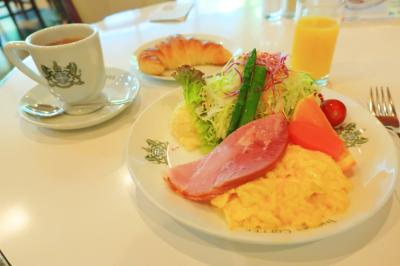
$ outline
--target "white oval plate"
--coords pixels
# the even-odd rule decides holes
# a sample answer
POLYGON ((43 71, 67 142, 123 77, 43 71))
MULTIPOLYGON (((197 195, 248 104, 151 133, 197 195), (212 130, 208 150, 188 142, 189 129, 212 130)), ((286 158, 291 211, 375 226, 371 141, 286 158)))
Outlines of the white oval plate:
MULTIPOLYGON (((176 71, 172 70, 166 71, 160 76, 147 74, 140 71, 137 58, 141 51, 146 50, 144 49, 155 47, 155 45, 166 40, 173 35, 153 40, 142 45, 136 49, 132 57, 132 63, 135 68, 145 77, 152 78, 160 80, 165 80, 170 81, 175 80, 171 76, 171 74, 176 71)), ((219 36, 204 34, 180 34, 183 36, 188 38, 190 37, 205 41, 211 41, 223 45, 226 49, 230 51, 233 56, 236 56, 242 53, 242 49, 237 45, 233 42, 229 40, 219 36)), ((214 74, 218 72, 222 69, 222 66, 206 65, 201 66, 194 66, 203 72, 206 76, 214 74)))
MULTIPOLYGON (((163 211, 178 221, 202 232, 229 240, 255 244, 284 245, 302 243, 325 238, 345 231, 361 223, 377 212, 391 196, 394 189, 398 171, 397 159, 393 141, 384 127, 361 106, 350 99, 331 90, 323 89, 324 98, 336 98, 342 100, 346 105, 348 112, 346 121, 355 122, 359 128, 365 129, 364 135, 370 140, 358 148, 352 148, 351 151, 357 162, 354 176, 352 178, 354 187, 350 194, 350 205, 345 214, 337 218, 335 223, 330 223, 317 228, 289 233, 258 233, 229 230, 222 216, 212 206, 197 203, 184 199, 172 191, 163 180, 168 165, 155 163, 145 159, 149 146, 146 140, 150 139, 168 142, 168 163, 173 164, 187 162, 199 157, 199 154, 186 152, 178 146, 170 133, 170 121, 173 110, 182 99, 181 90, 174 91, 161 98, 144 111, 132 127, 127 149, 128 166, 132 177, 138 188, 157 206, 163 211)), ((154 155, 159 155, 161 151, 153 148, 154 155)))
POLYGON ((106 83, 103 92, 106 98, 111 100, 124 99, 133 99, 130 102, 119 105, 111 105, 105 106, 97 111, 82 115, 72 115, 64 114, 54 117, 44 118, 25 113, 21 107, 27 104, 33 104, 38 103, 54 105, 60 105, 59 101, 52 95, 46 87, 39 85, 35 86, 24 95, 20 102, 20 108, 19 112, 21 117, 25 120, 40 127, 59 130, 68 130, 79 129, 93 126, 106 121, 114 117, 128 107, 137 96, 140 86, 139 80, 131 73, 117 68, 106 68, 106 83))

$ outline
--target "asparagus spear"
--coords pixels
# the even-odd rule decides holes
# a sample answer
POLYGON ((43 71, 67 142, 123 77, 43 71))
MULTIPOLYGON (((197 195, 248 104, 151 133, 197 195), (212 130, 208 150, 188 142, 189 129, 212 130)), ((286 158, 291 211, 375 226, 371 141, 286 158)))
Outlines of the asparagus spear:
POLYGON ((256 59, 256 49, 253 49, 246 63, 244 70, 243 77, 243 81, 239 92, 238 99, 235 105, 230 123, 227 134, 228 135, 238 128, 240 120, 242 114, 242 110, 244 106, 247 94, 247 92, 251 84, 252 76, 252 75, 254 71, 256 59))
POLYGON ((265 80, 266 76, 266 68, 263 66, 255 66, 255 69, 251 85, 247 93, 246 103, 245 104, 240 121, 239 126, 244 125, 253 120, 255 115, 261 94, 264 87, 265 80))

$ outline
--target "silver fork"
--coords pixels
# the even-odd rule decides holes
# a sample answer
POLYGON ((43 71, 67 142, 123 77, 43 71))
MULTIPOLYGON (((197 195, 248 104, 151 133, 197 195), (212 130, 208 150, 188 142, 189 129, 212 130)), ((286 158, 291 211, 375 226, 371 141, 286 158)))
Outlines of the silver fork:
POLYGON ((391 130, 397 134, 400 138, 400 123, 395 108, 390 91, 388 87, 386 87, 386 91, 381 85, 378 89, 378 86, 374 88, 370 87, 369 110, 386 128, 391 130))

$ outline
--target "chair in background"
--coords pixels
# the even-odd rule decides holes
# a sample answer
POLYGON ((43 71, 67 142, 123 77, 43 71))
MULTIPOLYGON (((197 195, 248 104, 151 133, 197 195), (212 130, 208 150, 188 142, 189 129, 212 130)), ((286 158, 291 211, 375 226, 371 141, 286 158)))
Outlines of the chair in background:
POLYGON ((9 16, 12 20, 14 23, 20 37, 22 40, 26 35, 23 31, 17 19, 17 16, 22 14, 24 16, 25 20, 28 20, 28 12, 33 11, 33 12, 38 20, 40 28, 42 28, 46 27, 45 23, 36 4, 35 0, 2 0, 0 3, 2 2, 3 6, 7 9, 8 15, 6 15, 2 17, 0 17, 0 19, 9 16))
POLYGON ((62 23, 81 23, 82 21, 79 16, 71 0, 47 0, 49 5, 56 11, 61 18, 62 23))

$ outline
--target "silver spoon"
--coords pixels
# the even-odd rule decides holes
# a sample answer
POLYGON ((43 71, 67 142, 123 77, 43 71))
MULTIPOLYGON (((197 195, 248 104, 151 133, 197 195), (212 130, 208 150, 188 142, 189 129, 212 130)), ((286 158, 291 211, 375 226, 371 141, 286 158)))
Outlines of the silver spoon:
MULTIPOLYGON (((29 114, 36 116, 49 118, 50 117, 54 117, 62 114, 67 113, 62 107, 49 104, 41 103, 36 103, 34 104, 26 104, 22 106, 21 105, 21 110, 29 114)), ((95 111, 105 106, 114 105, 120 105, 128 103, 132 101, 134 97, 132 98, 117 100, 112 100, 101 102, 97 102, 81 104, 75 104, 71 106, 74 107, 86 107, 95 105, 99 105, 99 108, 94 110, 95 111)))

